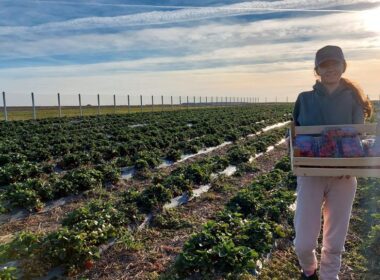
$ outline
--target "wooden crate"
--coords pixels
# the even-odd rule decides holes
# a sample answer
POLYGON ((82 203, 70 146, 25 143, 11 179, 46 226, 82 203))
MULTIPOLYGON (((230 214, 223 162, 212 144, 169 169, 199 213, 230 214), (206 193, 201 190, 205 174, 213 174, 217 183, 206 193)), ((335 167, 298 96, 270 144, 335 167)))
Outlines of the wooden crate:
POLYGON ((333 128, 340 127, 354 127, 360 135, 376 135, 376 124, 337 125, 315 126, 295 126, 292 122, 290 130, 290 146, 291 164, 293 173, 298 176, 339 176, 348 175, 362 177, 376 177, 380 178, 380 157, 367 157, 345 158, 305 157, 294 157, 293 145, 295 136, 301 134, 320 134, 324 129, 329 127, 333 128))

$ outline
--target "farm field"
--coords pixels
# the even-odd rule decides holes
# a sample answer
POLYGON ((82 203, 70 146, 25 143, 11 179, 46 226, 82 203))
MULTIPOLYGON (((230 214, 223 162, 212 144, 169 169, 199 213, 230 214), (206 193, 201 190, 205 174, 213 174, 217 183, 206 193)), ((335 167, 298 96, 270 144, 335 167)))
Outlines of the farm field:
MULTIPOLYGON (((190 103, 188 104, 184 103, 180 105, 176 104, 171 105, 166 104, 162 105, 156 104, 154 106, 150 105, 137 106, 135 105, 129 107, 124 105, 117 105, 116 107, 108 105, 102 105, 98 110, 98 106, 82 106, 82 115, 86 116, 114 114, 141 113, 139 112, 155 112, 170 111, 194 109, 203 109, 220 107, 243 106, 248 106, 244 103, 238 103, 234 104, 228 103, 218 103, 190 103)), ((8 120, 24 120, 33 119, 33 107, 7 107, 7 114, 8 120)), ((58 106, 36 106, 36 119, 53 118, 59 117, 59 110, 58 106)), ((61 117, 75 117, 80 116, 81 112, 79 106, 61 106, 61 117)), ((0 110, 0 120, 4 120, 4 111, 0 110)))
MULTIPOLYGON (((251 104, 244 106, 238 106, 124 114, 108 114, 97 116, 71 117, 0 122, 0 279, 163 279, 299 279, 299 268, 292 246, 296 181, 291 172, 287 148, 284 139, 291 118, 292 104, 251 104)), ((341 279, 375 279, 379 272, 379 179, 360 179, 341 272, 341 279)))

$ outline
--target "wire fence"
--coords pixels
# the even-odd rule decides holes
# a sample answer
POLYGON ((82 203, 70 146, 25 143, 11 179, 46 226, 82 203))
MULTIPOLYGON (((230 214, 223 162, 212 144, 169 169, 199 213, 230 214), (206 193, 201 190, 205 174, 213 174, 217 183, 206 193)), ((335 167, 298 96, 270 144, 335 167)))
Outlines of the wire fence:
POLYGON ((275 97, 271 99, 265 97, 263 101, 258 97, 216 96, 183 96, 145 95, 127 94, 123 95, 95 94, 91 95, 87 94, 37 94, 32 92, 29 94, 14 94, 2 92, 2 105, 3 109, 0 114, 0 118, 6 121, 11 120, 38 119, 42 118, 55 117, 80 116, 119 113, 154 112, 161 111, 222 106, 241 106, 256 103, 281 102, 288 102, 288 97, 279 98, 275 97))

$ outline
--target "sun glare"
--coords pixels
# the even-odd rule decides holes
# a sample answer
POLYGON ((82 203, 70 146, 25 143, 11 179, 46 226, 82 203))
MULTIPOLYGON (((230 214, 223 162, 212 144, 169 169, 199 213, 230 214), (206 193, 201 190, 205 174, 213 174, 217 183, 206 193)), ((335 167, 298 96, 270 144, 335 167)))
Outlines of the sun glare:
POLYGON ((366 29, 372 31, 376 32, 380 34, 380 7, 377 8, 365 11, 361 14, 361 17, 364 23, 366 29))

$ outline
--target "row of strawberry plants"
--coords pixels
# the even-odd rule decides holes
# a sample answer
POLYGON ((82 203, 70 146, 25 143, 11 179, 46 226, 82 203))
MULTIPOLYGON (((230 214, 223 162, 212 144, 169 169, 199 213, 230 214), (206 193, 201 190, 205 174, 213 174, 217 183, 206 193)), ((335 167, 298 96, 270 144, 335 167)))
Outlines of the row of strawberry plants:
POLYGON ((215 219, 206 223, 201 232, 194 234, 185 244, 182 251, 176 260, 174 267, 170 274, 165 276, 168 279, 184 279, 191 276, 201 276, 205 279, 213 279, 217 274, 235 280, 239 275, 246 273, 251 274, 255 273, 256 261, 266 255, 272 247, 275 239, 293 235, 292 226, 293 216, 289 207, 294 201, 295 177, 290 174, 289 158, 277 164, 274 170, 257 178, 252 184, 238 192, 227 204, 224 210, 217 214, 215 219))
MULTIPOLYGON (((209 184, 211 181, 211 174, 222 171, 230 164, 237 165, 239 171, 244 171, 248 168, 247 164, 249 160, 257 151, 266 150, 266 148, 277 143, 284 135, 286 128, 279 128, 265 133, 256 138, 256 143, 253 139, 249 140, 247 146, 246 143, 235 145, 228 149, 226 156, 222 156, 210 157, 189 165, 180 167, 172 171, 169 175, 161 176, 155 176, 152 181, 153 185, 140 192, 137 190, 131 189, 125 193, 125 198, 127 203, 135 203, 144 211, 148 213, 155 209, 160 209, 166 203, 176 196, 186 193, 190 195, 195 186, 209 184)), ((149 170, 139 170, 144 172, 145 178, 149 177, 149 170)))
MULTIPOLYGON (((74 194, 83 189, 79 186, 72 186, 75 182, 69 182, 65 179, 70 178, 70 176, 57 176, 52 165, 45 164, 43 165, 37 165, 26 162, 19 164, 9 164, 0 168, 0 185, 3 185, 2 189, 6 189, 6 194, 2 196, 10 198, 9 203, 14 206, 23 205, 28 208, 33 207, 39 209, 41 204, 37 199, 33 205, 33 199, 24 203, 22 196, 24 196, 23 190, 18 191, 20 188, 25 189, 28 195, 36 197, 36 192, 46 200, 60 197, 70 193, 74 194), (41 189, 53 189, 50 194, 41 194, 41 191, 31 185, 37 186, 42 185, 46 187, 41 189), (56 177, 60 177, 66 183, 58 183, 58 187, 54 186, 57 179, 56 177), (52 184, 46 184, 46 181, 53 181, 52 184), (19 182, 19 184, 14 184, 15 182, 19 182), (45 180, 47 176, 49 180, 45 180), (16 198, 20 196, 20 200, 16 198), (16 195, 11 194, 16 192, 16 195), (10 187, 6 185, 11 184, 10 187), (12 187, 16 185, 15 189, 12 187)), ((136 177, 141 174, 149 173, 149 169, 157 166, 160 162, 159 154, 154 151, 142 151, 136 153, 135 160, 135 166, 138 171, 136 177)), ((112 160, 110 165, 100 163, 101 161, 96 165, 101 166, 113 166, 107 169, 114 169, 109 172, 114 178, 120 171, 120 167, 127 165, 130 161, 125 158, 117 158, 116 160, 112 160)), ((180 152, 171 152, 170 158, 174 159, 179 157, 180 152)), ((74 169, 71 173, 81 173, 81 167, 78 172, 74 169)), ((72 153, 67 156, 72 159, 72 153)))
POLYGON ((99 258, 99 246, 113 238, 122 238, 129 234, 125 227, 134 227, 143 221, 145 214, 155 209, 157 210, 172 197, 176 190, 178 194, 199 183, 208 182, 212 171, 220 170, 225 164, 221 158, 208 159, 173 172, 166 180, 159 177, 153 179, 153 184, 140 191, 131 189, 118 196, 115 200, 105 202, 100 200, 93 200, 86 205, 73 211, 62 221, 62 228, 55 232, 45 235, 25 232, 17 235, 15 239, 3 249, 3 259, 20 259, 23 272, 27 277, 42 275, 54 266, 63 265, 69 270, 74 271, 78 268, 88 267, 95 259, 99 258), (155 183, 160 180, 164 185, 155 183))
MULTIPOLYGON (((3 260, 0 252, 0 262, 12 259, 20 259, 23 270, 27 275, 43 274, 49 269, 57 265, 64 265, 73 271, 77 268, 88 267, 94 259, 99 258, 99 245, 105 243, 111 238, 124 238, 130 234, 125 230, 127 226, 132 227, 142 222, 145 214, 153 210, 160 210, 163 204, 169 201, 174 196, 190 190, 197 185, 210 182, 210 173, 222 170, 228 165, 229 154, 225 157, 207 158, 195 164, 178 168, 171 172, 170 176, 164 177, 157 176, 151 180, 153 184, 140 191, 129 189, 115 199, 106 202, 99 200, 92 201, 83 207, 76 209, 63 220, 62 227, 57 231, 44 235, 28 233, 19 233, 10 244, 3 246, 2 250, 3 260), (41 269, 36 271, 35 267, 41 269)), ((269 135, 276 134, 280 138, 283 134, 283 129, 264 133, 269 135)), ((267 142, 268 146, 274 143, 267 142)))
MULTIPOLYGON (((116 183, 121 174, 116 162, 113 164, 100 164, 92 168, 81 168, 75 169, 63 175, 58 175, 51 170, 45 170, 48 175, 41 172, 35 171, 33 176, 29 173, 22 173, 12 172, 16 175, 11 178, 15 181, 21 180, 21 182, 11 184, 3 188, 3 192, 1 200, 4 201, 2 212, 15 207, 23 207, 32 210, 40 210, 45 202, 72 194, 77 194, 82 191, 90 189, 107 182, 116 183), (44 175, 42 178, 37 175, 44 175)), ((220 163, 222 167, 229 162, 232 164, 237 164, 248 160, 251 154, 264 151, 266 146, 275 144, 284 134, 284 130, 280 129, 273 132, 261 135, 259 140, 249 140, 247 147, 236 146, 229 150, 228 155, 228 160, 221 159, 220 163)), ((135 175, 136 178, 145 179, 151 175, 151 168, 157 166, 159 160, 154 153, 146 152, 138 152, 141 158, 135 162, 137 171, 135 175)), ((189 183, 185 181, 183 176, 178 176, 172 181, 181 186, 181 192, 189 188, 189 183)), ((205 168, 204 173, 210 176, 210 172, 215 172, 215 170, 205 168)), ((174 191, 172 195, 178 195, 178 191, 174 191)))
POLYGON ((104 185, 109 182, 113 183, 118 181, 120 176, 120 170, 109 164, 97 165, 93 168, 81 168, 70 171, 62 176, 58 175, 55 173, 45 174, 44 178, 26 178, 25 181, 14 183, 2 188, 2 191, 0 199, 2 202, 2 208, 0 212, 7 212, 13 208, 21 207, 29 210, 30 211, 37 211, 41 210, 45 202, 71 195, 76 195, 84 191, 97 188, 104 185))
POLYGON ((33 168, 51 168, 56 166, 67 170, 88 164, 100 164, 106 161, 115 161, 119 166, 134 165, 142 156, 152 158, 157 165, 164 158, 175 160, 182 154, 193 153, 202 148, 218 145, 224 141, 235 140, 239 137, 255 132, 262 128, 264 123, 255 123, 263 117, 267 118, 269 124, 289 119, 289 116, 283 116, 290 108, 281 108, 277 110, 265 108, 240 112, 223 110, 215 110, 193 113, 186 112, 182 115, 158 118, 155 122, 152 121, 145 126, 132 128, 125 124, 120 116, 116 124, 111 123, 97 127, 96 119, 92 118, 90 123, 94 128, 86 128, 76 131, 64 126, 60 123, 51 132, 40 128, 30 120, 31 125, 20 128, 12 123, 3 129, 7 132, 0 142, 0 185, 15 182, 9 174, 13 168, 27 170, 26 173, 33 168), (186 126, 190 122, 193 126, 186 126), (173 117, 177 118, 174 122, 173 117))

